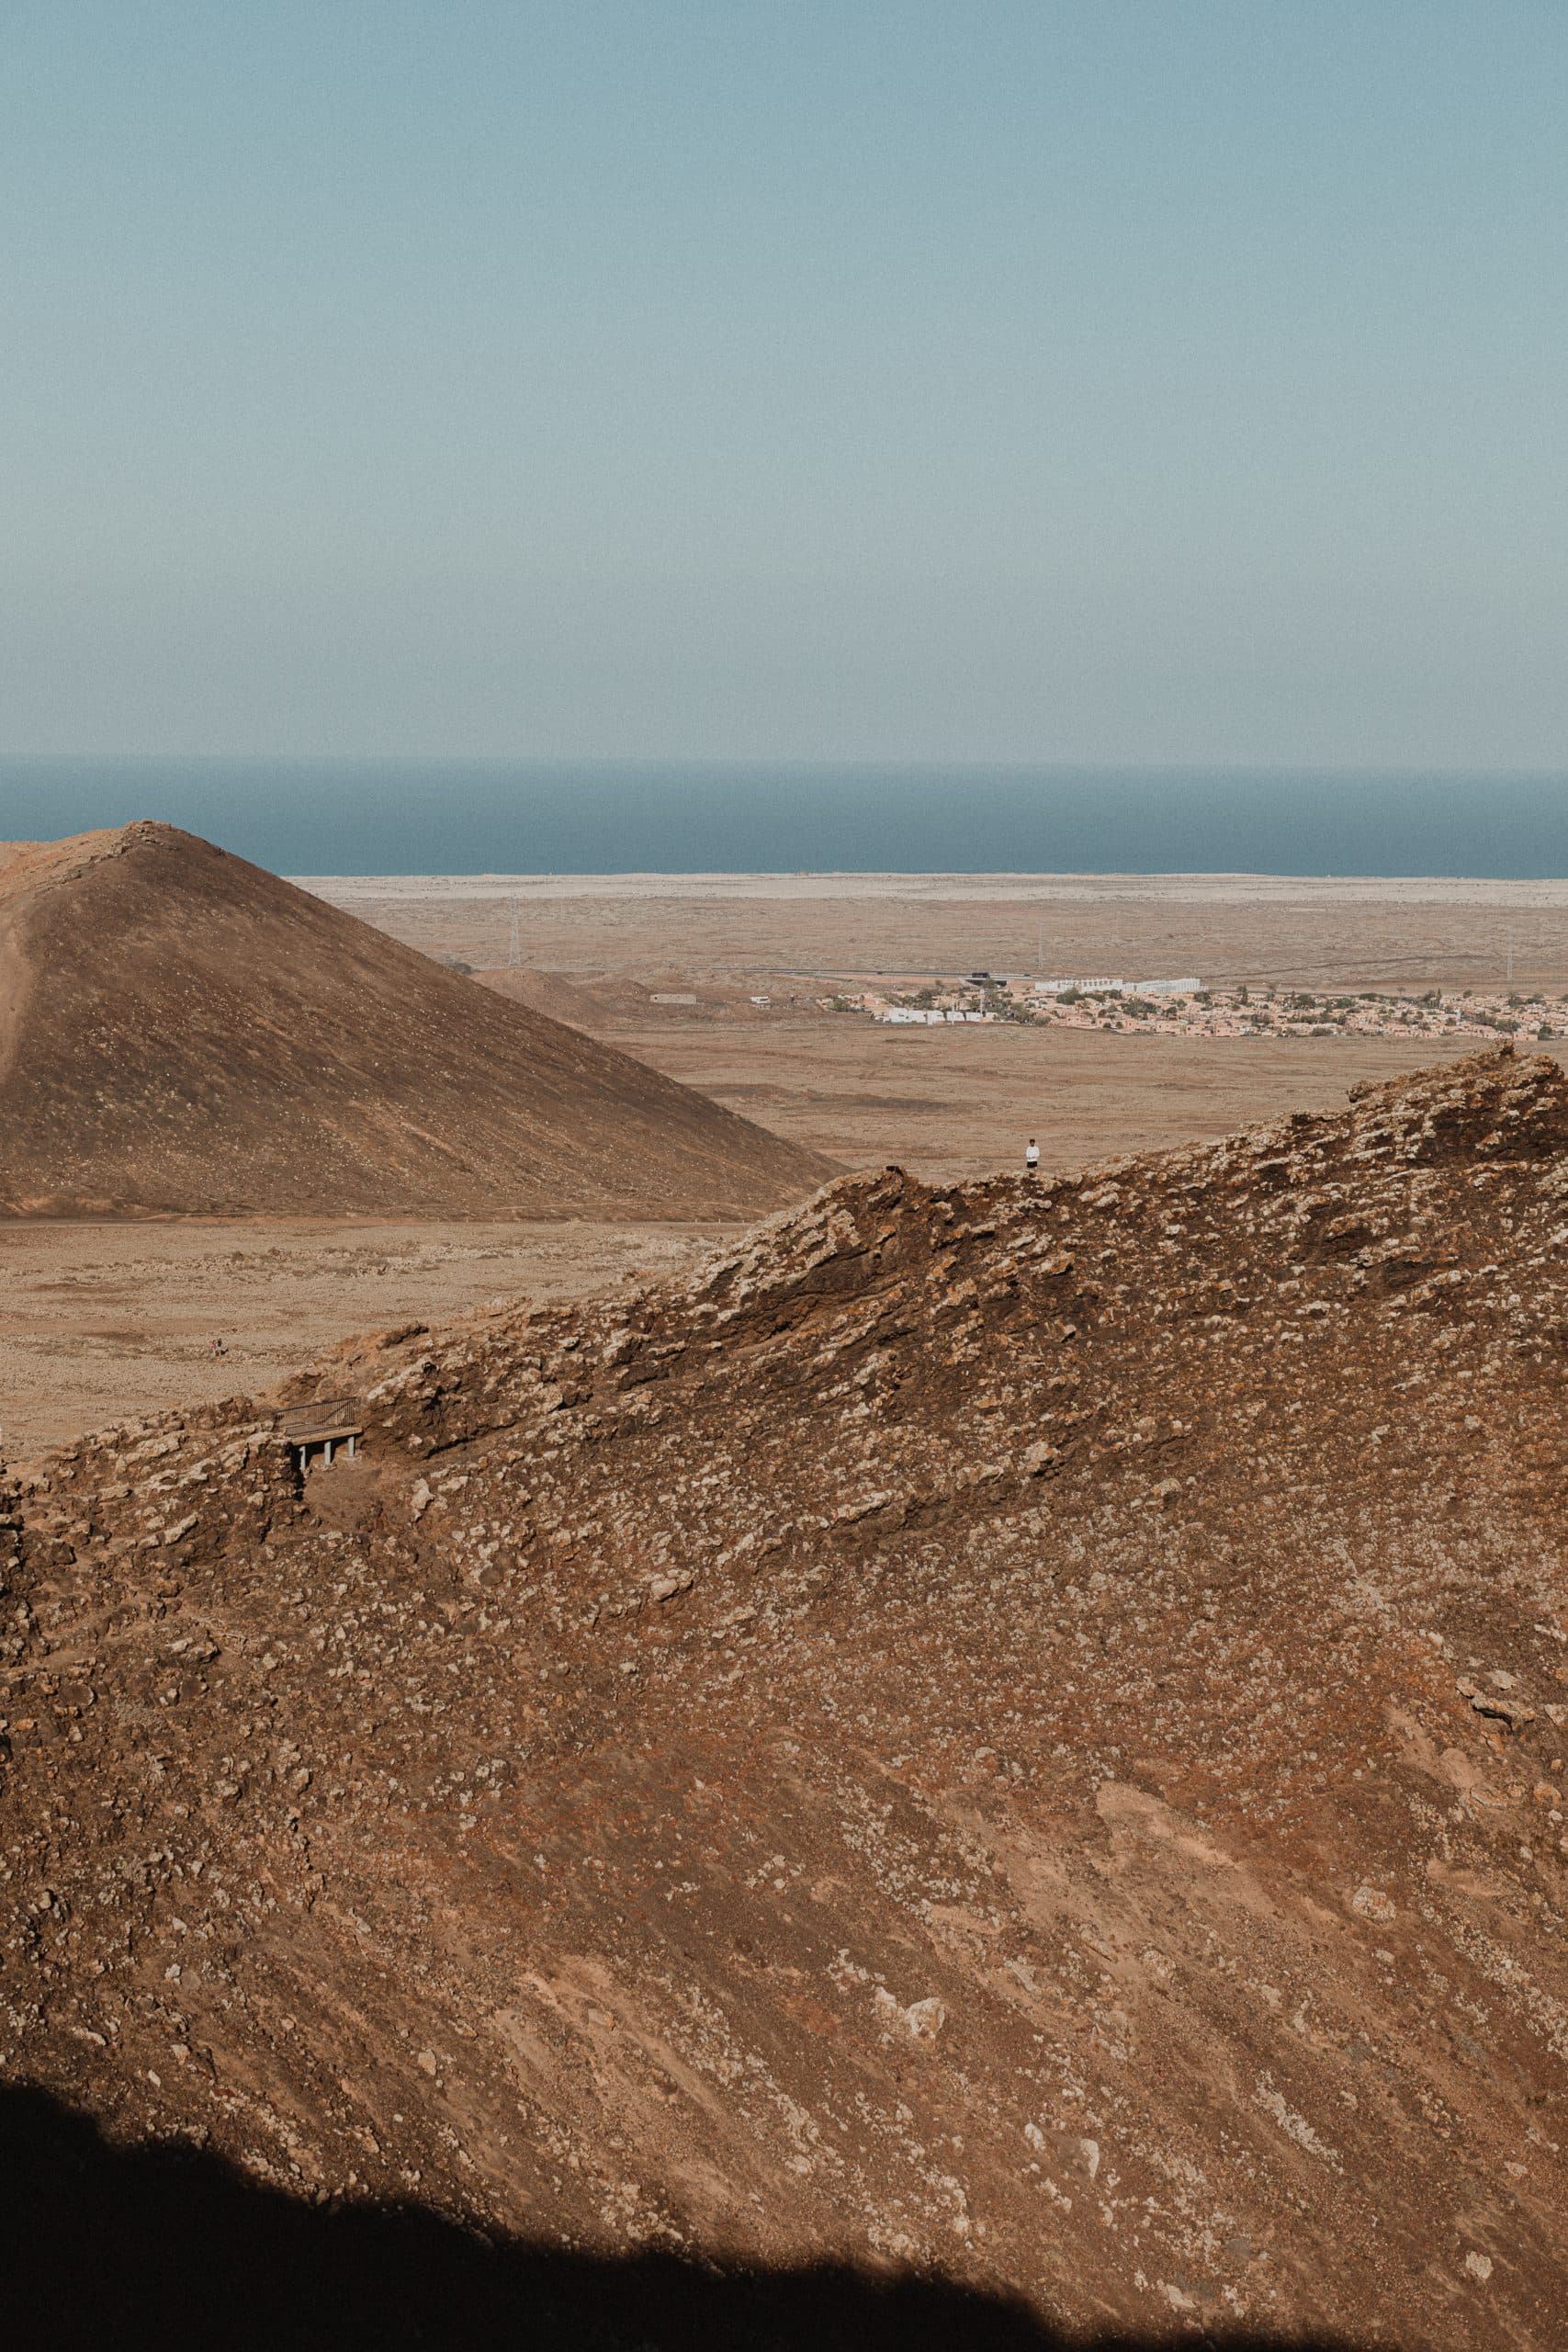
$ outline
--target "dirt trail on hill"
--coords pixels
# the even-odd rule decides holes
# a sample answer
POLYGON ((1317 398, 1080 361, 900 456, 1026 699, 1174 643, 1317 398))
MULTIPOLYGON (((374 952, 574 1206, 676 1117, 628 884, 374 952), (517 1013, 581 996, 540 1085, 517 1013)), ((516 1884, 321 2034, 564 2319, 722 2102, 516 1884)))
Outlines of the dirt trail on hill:
POLYGON ((830 1165, 606 1046, 484 989, 275 876, 165 825, 137 824, 56 844, 10 846, 0 881, 0 1216, 182 1213, 710 1218, 759 1214, 807 1193, 830 1165))
MULTIPOLYGON (((1067 1179, 926 1187, 895 1170, 841 1182, 673 1287, 349 1346, 279 1397, 173 1415, 69 1449, 8 1498, 0 2013, 3 2074, 86 2109, 123 2143, 184 2134, 297 2199, 411 2201, 502 2240, 607 2258, 638 2247, 728 2267, 840 2258, 1016 2293, 1069 2330, 1324 2332, 1360 2345, 1547 2346, 1568 2308, 1567 1577, 1568 1082, 1554 1062, 1502 1053, 1361 1093, 1349 1109, 1067 1179), (359 1458, 299 1473, 278 1411, 347 1397, 365 1432, 359 1458)), ((631 2346, 635 2314, 594 2340, 631 2346)))

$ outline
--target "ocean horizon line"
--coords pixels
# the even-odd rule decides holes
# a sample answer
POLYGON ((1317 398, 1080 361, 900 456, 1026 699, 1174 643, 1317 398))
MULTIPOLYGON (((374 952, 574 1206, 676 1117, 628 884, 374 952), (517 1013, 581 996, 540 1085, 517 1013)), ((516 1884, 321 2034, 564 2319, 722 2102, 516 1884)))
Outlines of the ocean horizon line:
POLYGON ((1568 876, 1568 773, 935 763, 618 762, 334 757, 46 756, 0 755, 0 839, 49 839, 151 817, 178 825, 275 871, 296 875, 818 875, 1212 876, 1540 881, 1568 876))

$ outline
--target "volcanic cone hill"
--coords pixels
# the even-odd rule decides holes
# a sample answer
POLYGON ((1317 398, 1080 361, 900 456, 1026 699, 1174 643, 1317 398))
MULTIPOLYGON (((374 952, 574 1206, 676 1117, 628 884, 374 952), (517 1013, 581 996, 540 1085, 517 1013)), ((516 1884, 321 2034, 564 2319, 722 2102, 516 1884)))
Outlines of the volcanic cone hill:
POLYGON ((1361 1095, 1348 1111, 1038 1187, 1010 1178, 933 1191, 894 1170, 838 1183, 677 1290, 358 1344, 321 1368, 316 1401, 347 1397, 366 1432, 358 1457, 299 1472, 272 1410, 243 1401, 83 1441, 15 1489, 6 1614, 2 2070, 107 2120, 119 2141, 186 2133, 299 2196, 420 2199, 487 2233, 586 2249, 684 2248, 720 2264, 841 2255, 1016 2290, 1069 2328, 1325 2330, 1359 2344, 1546 2346, 1568 2311, 1568 1897, 1562 1804, 1568 1741, 1568 1083, 1554 1062, 1503 1052, 1361 1095))
POLYGON ((488 992, 272 875, 166 825, 142 823, 53 844, 15 845, 0 870, 0 1214, 166 1212, 660 1217, 753 1216, 805 1194, 828 1172, 827 1164, 606 1046, 488 992))

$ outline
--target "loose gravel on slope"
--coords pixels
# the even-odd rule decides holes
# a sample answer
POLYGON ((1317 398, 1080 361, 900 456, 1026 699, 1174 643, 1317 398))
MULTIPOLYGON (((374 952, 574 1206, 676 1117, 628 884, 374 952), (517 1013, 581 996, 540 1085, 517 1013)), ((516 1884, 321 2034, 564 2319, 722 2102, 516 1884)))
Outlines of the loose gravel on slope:
POLYGON ((728 2262, 840 2254, 1014 2288, 1068 2326, 1335 2328, 1358 2343, 1547 2345, 1565 2306, 1567 1600, 1560 1535, 1568 1471, 1568 1082, 1553 1062, 1502 1054, 1367 1091, 1347 1110, 1055 1182, 926 1186, 894 1170, 842 1182, 676 1285, 349 1346, 269 1403, 202 1407, 67 1449, 9 1495, 0 2005, 4 2071, 86 2107, 123 2139, 184 2132, 305 2198, 413 2198, 491 2233, 590 2249, 667 2245, 728 2262), (351 1396, 367 1429, 361 1457, 297 1476, 276 1410, 311 1396, 351 1396))

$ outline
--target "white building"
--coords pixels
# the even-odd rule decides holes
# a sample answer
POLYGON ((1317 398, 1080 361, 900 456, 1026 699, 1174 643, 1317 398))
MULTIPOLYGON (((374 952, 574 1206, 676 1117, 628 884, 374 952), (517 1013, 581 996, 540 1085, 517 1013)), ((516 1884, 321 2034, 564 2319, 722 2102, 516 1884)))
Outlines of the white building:
POLYGON ((992 1022, 996 1016, 986 1012, 935 1008, 891 1007, 874 1016, 883 1023, 898 1025, 942 1025, 951 1023, 976 1023, 992 1022))
POLYGON ((1130 985, 1124 978, 1111 977, 1091 977, 1038 981, 1033 983, 1032 992, 1038 995, 1056 996, 1072 991, 1122 994, 1128 992, 1130 985))
POLYGON ((1087 994, 1135 995, 1190 994, 1200 992, 1205 985, 1198 978, 1154 978, 1132 981, 1117 977, 1091 977, 1038 981, 1032 985, 1032 993, 1038 996, 1057 997, 1072 991, 1087 994))

